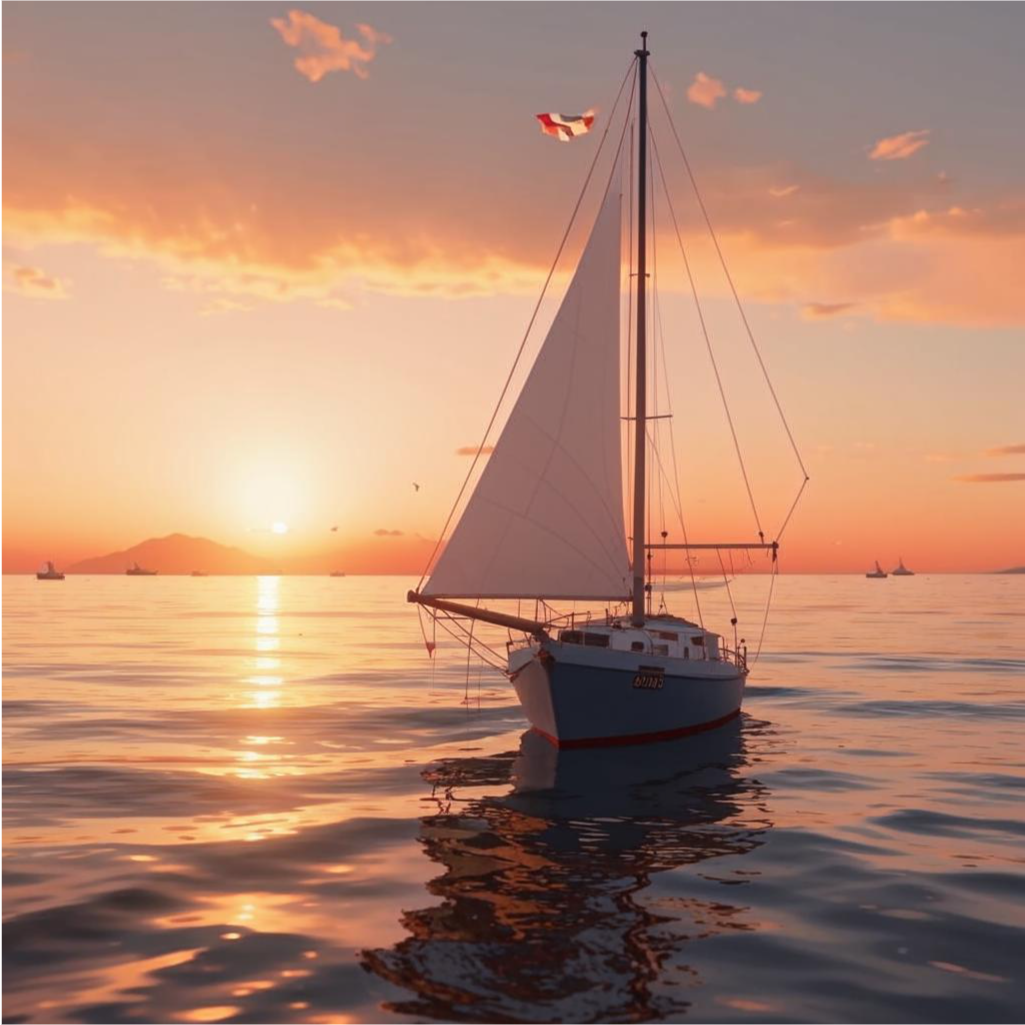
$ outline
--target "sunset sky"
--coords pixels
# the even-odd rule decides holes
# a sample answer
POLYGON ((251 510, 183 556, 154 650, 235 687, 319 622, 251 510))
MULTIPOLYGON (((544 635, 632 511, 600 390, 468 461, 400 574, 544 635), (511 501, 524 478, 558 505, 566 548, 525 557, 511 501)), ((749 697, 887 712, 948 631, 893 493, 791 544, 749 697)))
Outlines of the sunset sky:
MULTIPOLYGON (((1025 134, 1021 129, 1025 12, 1019 4, 224 4, 6 4, 3 10, 3 559, 6 572, 84 558, 178 530, 286 559, 344 551, 350 569, 418 572, 469 465, 459 449, 479 443, 642 29, 649 29, 652 58, 813 482, 785 540, 786 571, 865 571, 874 559, 927 571, 984 570, 1025 563, 1025 134), (578 112, 597 108, 595 132, 564 145, 539 132, 536 111, 578 112)), ((670 225, 658 227, 669 380, 691 540, 753 533, 670 225)), ((702 232, 663 116, 653 122, 700 282, 766 525, 781 521, 799 479, 702 232)), ((598 197, 572 236, 562 271, 570 271, 598 197)))

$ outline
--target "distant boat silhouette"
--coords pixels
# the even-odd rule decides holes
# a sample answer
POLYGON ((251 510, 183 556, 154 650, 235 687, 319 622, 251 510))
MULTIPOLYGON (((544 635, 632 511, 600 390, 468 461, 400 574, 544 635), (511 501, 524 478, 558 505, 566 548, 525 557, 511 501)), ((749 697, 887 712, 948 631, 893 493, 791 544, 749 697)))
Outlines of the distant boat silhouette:
POLYGON ((882 569, 878 561, 875 561, 875 570, 865 574, 866 578, 877 579, 881 579, 886 578, 888 574, 884 571, 882 569))
POLYGON ((126 570, 126 575, 133 576, 142 576, 157 575, 158 571, 154 569, 148 569, 140 567, 136 561, 132 567, 126 570))
POLYGON ((36 576, 38 580, 64 580, 66 575, 55 568, 55 564, 51 561, 46 561, 46 568, 37 571, 36 576))
POLYGON ((193 577, 207 577, 208 575, 207 573, 199 570, 193 570, 190 575, 193 577))
POLYGON ((340 571, 331 571, 330 576, 333 577, 345 577, 347 573, 340 571))
POLYGON ((891 575, 896 576, 914 576, 915 573, 903 565, 902 557, 900 557, 898 567, 891 571, 891 575))

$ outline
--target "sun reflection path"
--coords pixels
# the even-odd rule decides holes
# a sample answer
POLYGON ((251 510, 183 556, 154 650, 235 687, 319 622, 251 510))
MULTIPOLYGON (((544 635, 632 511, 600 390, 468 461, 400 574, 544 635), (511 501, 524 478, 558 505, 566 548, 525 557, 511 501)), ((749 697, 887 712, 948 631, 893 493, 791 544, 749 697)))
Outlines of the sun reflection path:
POLYGON ((280 606, 280 576, 262 576, 257 578, 255 641, 256 656, 252 660, 253 671, 244 681, 256 688, 248 694, 252 705, 261 708, 276 708, 280 702, 283 677, 281 673, 279 612, 280 606))

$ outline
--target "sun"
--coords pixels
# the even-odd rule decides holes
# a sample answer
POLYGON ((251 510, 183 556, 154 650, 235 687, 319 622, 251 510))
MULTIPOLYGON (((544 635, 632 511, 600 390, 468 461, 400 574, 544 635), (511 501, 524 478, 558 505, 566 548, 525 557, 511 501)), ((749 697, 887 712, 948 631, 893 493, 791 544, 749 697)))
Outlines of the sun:
POLYGON ((276 521, 272 524, 271 529, 272 533, 279 535, 287 534, 289 529, 288 524, 282 521, 276 521))

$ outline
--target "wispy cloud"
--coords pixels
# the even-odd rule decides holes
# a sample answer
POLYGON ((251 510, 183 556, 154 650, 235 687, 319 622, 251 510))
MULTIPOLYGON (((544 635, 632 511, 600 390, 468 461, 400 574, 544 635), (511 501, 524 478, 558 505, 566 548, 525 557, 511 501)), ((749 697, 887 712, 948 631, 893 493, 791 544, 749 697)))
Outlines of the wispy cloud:
POLYGON ((10 276, 12 290, 20 294, 35 298, 59 300, 67 299, 68 295, 64 282, 58 278, 47 274, 39 268, 21 265, 11 267, 10 276))
POLYGON ((302 51, 293 63, 297 70, 314 84, 333 71, 351 71, 360 79, 368 78, 367 65, 374 60, 379 45, 391 43, 391 37, 364 23, 357 24, 356 29, 362 40, 353 38, 346 39, 339 28, 321 20, 310 13, 292 9, 286 18, 272 18, 271 23, 286 44, 302 51))
POLYGON ((202 316, 208 316, 225 313, 236 312, 250 312, 253 308, 251 304, 227 297, 216 297, 206 302, 199 311, 202 316))
POLYGON ((984 454, 989 457, 998 457, 1012 455, 1025 455, 1025 444, 1014 444, 1012 445, 1002 446, 989 449, 984 454))
POLYGON ((883 138, 877 141, 869 153, 869 159, 876 160, 902 160, 908 158, 929 144, 930 129, 905 132, 895 136, 883 138))
POLYGON ((746 89, 742 87, 736 87, 733 92, 733 96, 737 102, 748 105, 757 103, 763 97, 763 91, 751 89, 746 89))
POLYGON ((839 315, 856 308, 858 304, 853 302, 842 302, 838 303, 808 303, 803 306, 802 313, 806 319, 820 319, 839 315))
POLYGON ((404 532, 400 530, 391 530, 383 528, 378 528, 373 532, 376 537, 399 537, 404 536, 404 532))
POLYGON ((693 81, 687 89, 687 97, 690 102, 708 109, 713 109, 718 101, 727 95, 726 87, 722 81, 708 75, 702 71, 698 71, 693 81))
POLYGON ((951 479, 955 481, 969 483, 991 483, 1014 482, 1025 482, 1025 473, 985 473, 981 474, 973 474, 957 476, 951 479))
MULTIPOLYGON (((475 456, 478 450, 478 446, 462 446, 456 449, 456 454, 460 456, 475 456)), ((494 450, 494 445, 485 445, 481 450, 482 454, 486 455, 491 454, 494 450)))
POLYGON ((792 185, 778 187, 774 186, 768 189, 769 195, 775 198, 783 198, 792 195, 798 191, 800 186, 796 184, 790 184, 792 185))

